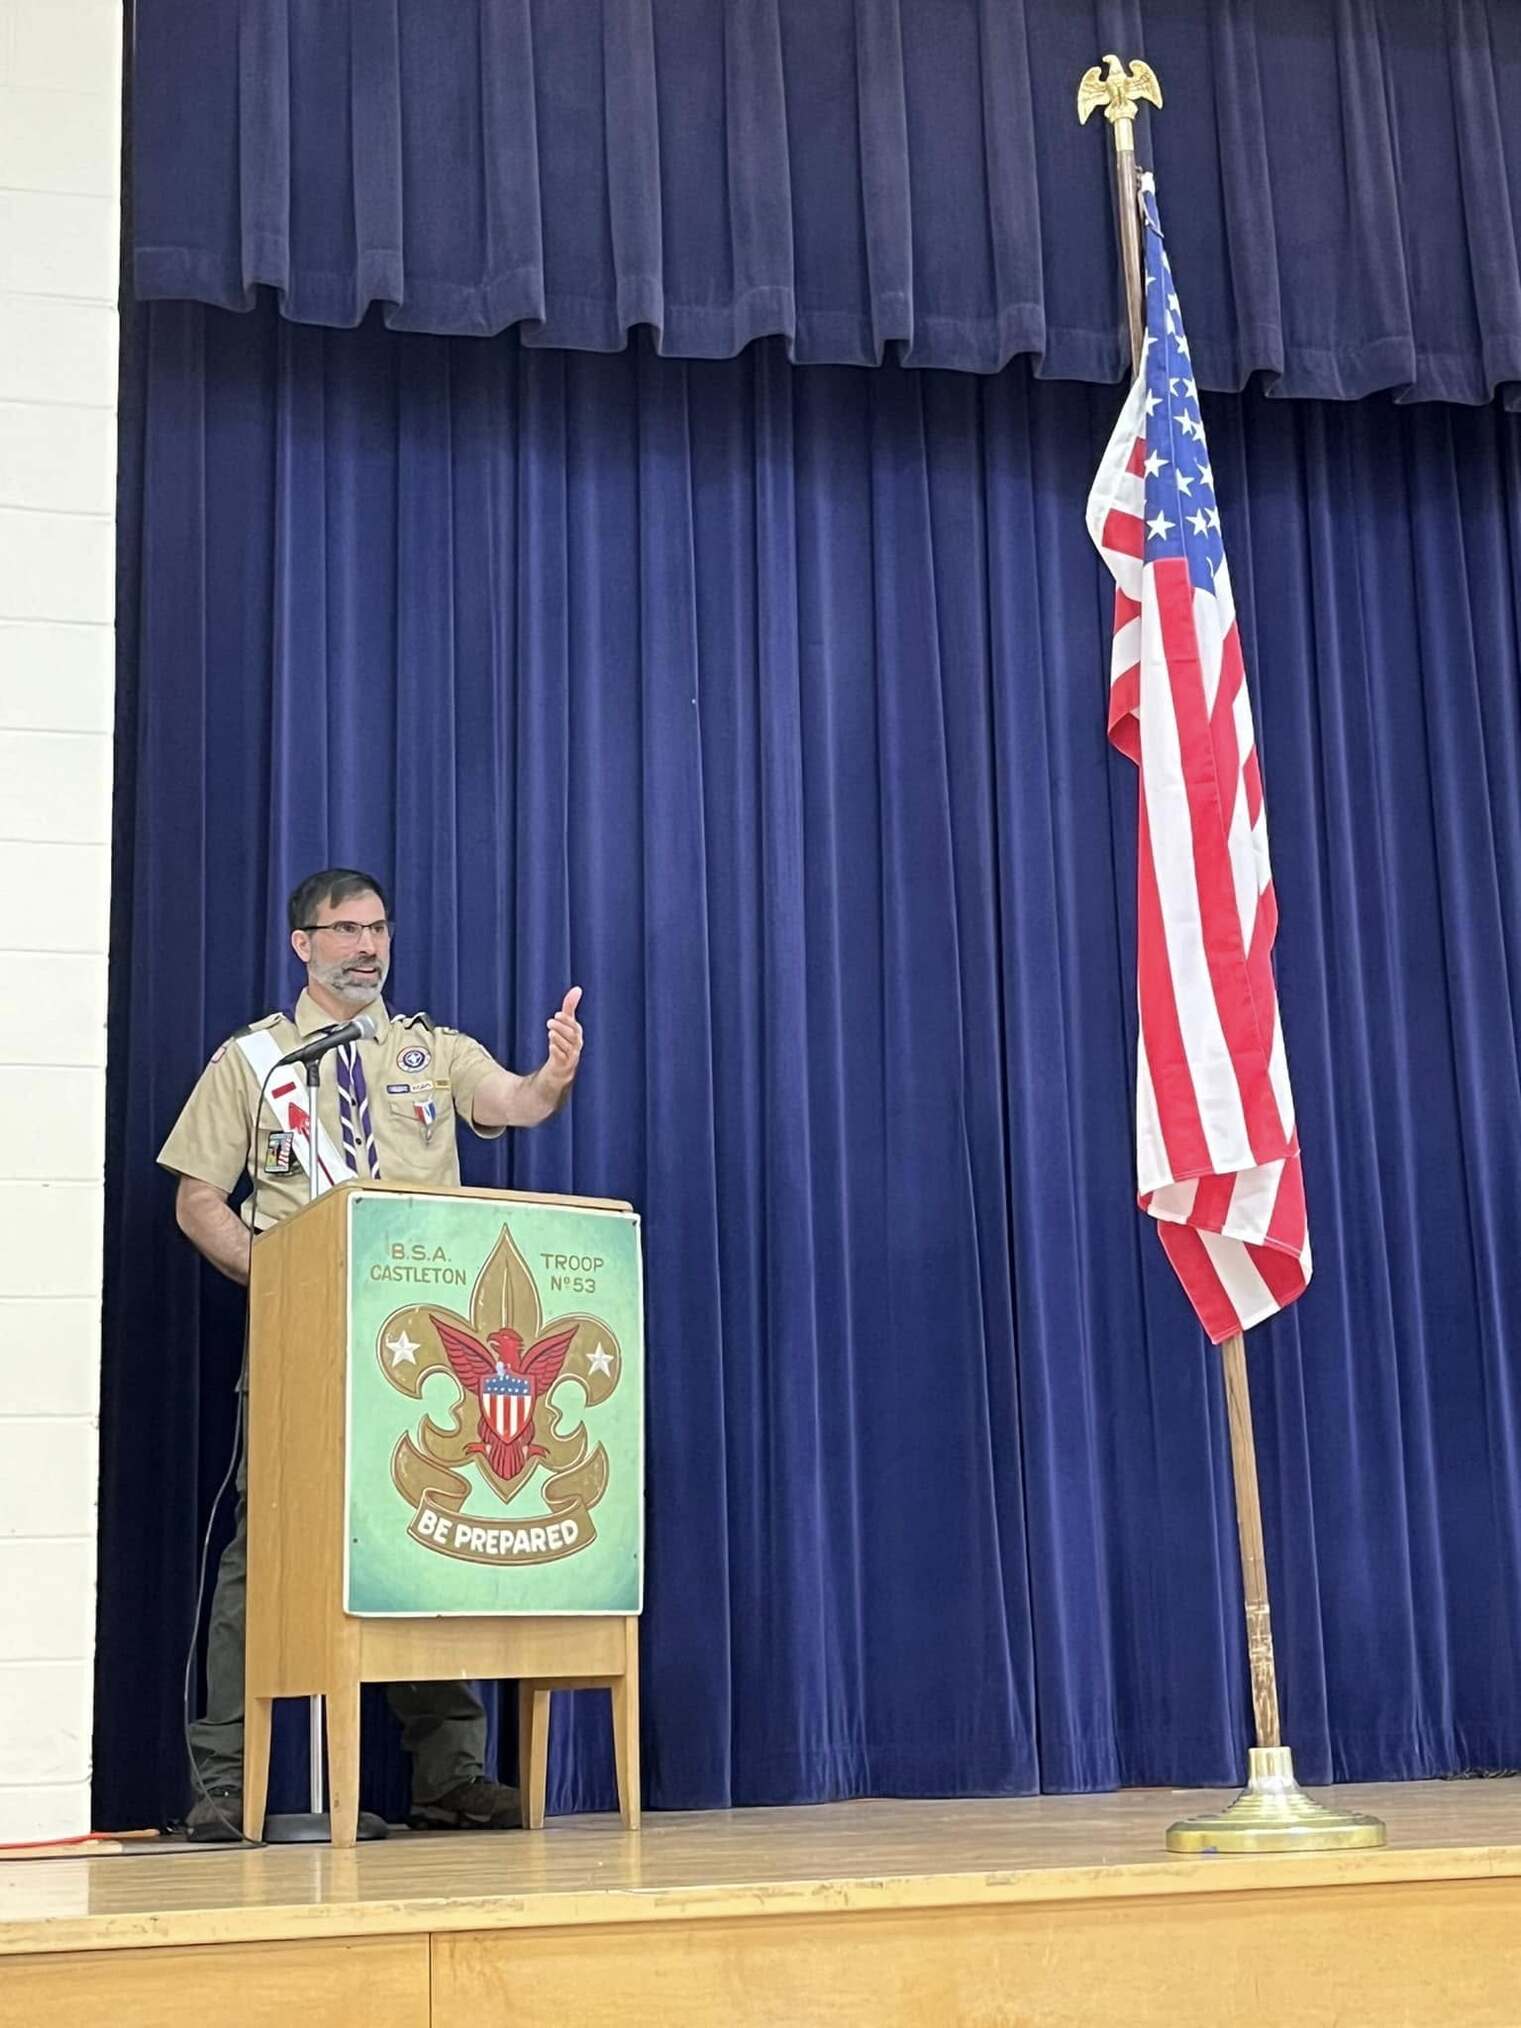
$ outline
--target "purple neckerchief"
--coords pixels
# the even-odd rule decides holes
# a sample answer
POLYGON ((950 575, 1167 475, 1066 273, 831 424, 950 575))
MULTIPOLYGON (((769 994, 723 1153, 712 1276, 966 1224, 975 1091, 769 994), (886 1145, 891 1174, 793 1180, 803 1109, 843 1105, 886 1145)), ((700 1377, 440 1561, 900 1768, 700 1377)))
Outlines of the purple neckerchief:
POLYGON ((355 1150, 362 1145, 370 1178, 380 1179, 380 1168, 371 1115, 366 1075, 355 1043, 349 1043, 339 1047, 337 1076, 340 1098, 340 1121, 345 1157, 356 1176, 361 1171, 355 1150))
MULTIPOLYGON (((344 1155, 351 1172, 356 1176, 360 1175, 359 1149, 363 1150, 367 1172, 371 1178, 379 1180, 381 1173, 371 1114, 366 1074, 355 1043, 347 1043, 338 1049, 337 1077, 340 1105, 340 1125, 344 1155)), ((294 1008, 285 1011, 294 1025, 296 1017, 294 1008)))

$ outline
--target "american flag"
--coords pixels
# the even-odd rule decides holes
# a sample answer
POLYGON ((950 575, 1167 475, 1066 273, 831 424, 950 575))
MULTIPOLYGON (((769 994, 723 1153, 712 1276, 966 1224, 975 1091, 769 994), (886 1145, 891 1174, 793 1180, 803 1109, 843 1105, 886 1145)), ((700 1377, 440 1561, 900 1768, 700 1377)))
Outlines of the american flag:
POLYGON ((492 1428, 508 1443, 515 1439, 530 1419, 533 1395, 532 1383, 525 1377, 507 1373, 499 1361, 496 1371, 485 1379, 482 1386, 482 1405, 492 1428))
POLYGON ((1260 773, 1236 616, 1189 348, 1148 171, 1141 179, 1147 326, 1143 360, 1089 495, 1087 526, 1116 582, 1108 736, 1139 768, 1137 1177, 1139 1195, 1209 1337, 1216 1343, 1275 1314, 1303 1292, 1312 1271, 1301 1162, 1271 958, 1277 922, 1260 773))

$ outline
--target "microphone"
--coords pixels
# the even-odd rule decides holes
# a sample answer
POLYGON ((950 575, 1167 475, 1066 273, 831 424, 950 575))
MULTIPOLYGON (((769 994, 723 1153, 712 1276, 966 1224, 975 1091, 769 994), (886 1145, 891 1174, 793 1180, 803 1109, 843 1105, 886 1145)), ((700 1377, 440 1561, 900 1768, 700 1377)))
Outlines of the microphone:
POLYGON ((373 1039, 378 1031, 375 1019, 367 1014, 362 1014, 349 1022, 324 1029, 280 1058, 282 1064, 310 1064, 332 1050, 349 1043, 373 1039))

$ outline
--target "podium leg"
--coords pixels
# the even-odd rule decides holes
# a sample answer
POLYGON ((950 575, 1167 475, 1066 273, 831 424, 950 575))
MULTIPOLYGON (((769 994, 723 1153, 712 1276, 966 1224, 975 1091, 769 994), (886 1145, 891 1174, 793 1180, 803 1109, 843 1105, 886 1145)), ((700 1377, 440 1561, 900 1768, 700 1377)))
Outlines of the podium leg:
POLYGON ((329 1688, 326 1699, 326 1724, 330 1831, 332 1848, 353 1848, 356 1844, 359 1806, 360 1734, 360 1689, 356 1680, 337 1688, 329 1688))
POLYGON ((631 1618, 626 1621, 627 1656, 625 1673, 612 1681, 611 1689, 615 1760, 621 1817, 625 1828, 630 1831, 639 1830, 641 1819, 641 1783, 638 1658, 638 1620, 631 1618))
POLYGON ((538 1829, 543 1828, 545 1813, 551 1692, 547 1685, 528 1680, 520 1680, 517 1687, 518 1707, 519 1783, 523 1828, 538 1829))
POLYGON ((250 1696, 245 1691, 243 1770, 243 1828, 245 1837, 256 1840, 262 1838, 266 1813, 273 1713, 273 1699, 250 1696))

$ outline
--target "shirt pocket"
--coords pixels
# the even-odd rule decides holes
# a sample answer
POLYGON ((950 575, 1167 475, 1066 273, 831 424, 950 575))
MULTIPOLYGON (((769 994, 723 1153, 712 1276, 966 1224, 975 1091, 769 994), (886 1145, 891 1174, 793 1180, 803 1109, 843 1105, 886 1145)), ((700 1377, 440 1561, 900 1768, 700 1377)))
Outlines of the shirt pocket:
POLYGON ((431 1089, 407 1094, 387 1094, 386 1105, 394 1134, 406 1144, 409 1136, 422 1146, 452 1145, 455 1131, 455 1114, 452 1092, 449 1087, 435 1084, 431 1089))

